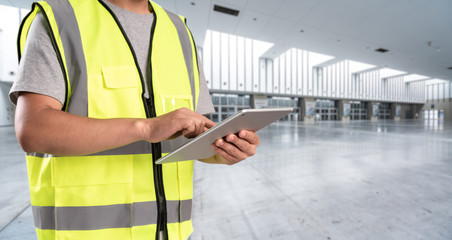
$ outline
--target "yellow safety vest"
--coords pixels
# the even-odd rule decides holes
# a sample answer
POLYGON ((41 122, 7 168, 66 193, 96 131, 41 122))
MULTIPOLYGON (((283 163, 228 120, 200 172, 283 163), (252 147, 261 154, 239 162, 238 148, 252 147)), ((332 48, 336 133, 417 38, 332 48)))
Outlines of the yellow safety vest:
MULTIPOLYGON (((154 161, 171 150, 177 144, 171 141, 154 144, 143 141, 87 156, 69 156, 63 157, 42 153, 27 153, 27 164, 32 207, 37 234, 40 240, 57 239, 97 240, 156 239, 161 235, 168 239, 187 239, 192 232, 191 218, 193 167, 193 161, 156 165, 154 161)), ((73 114, 95 118, 151 118, 184 107, 194 110, 197 102, 199 89, 199 76, 196 49, 192 36, 185 23, 185 19, 170 12, 151 2, 154 18, 151 34, 150 52, 151 58, 149 69, 151 76, 149 87, 150 99, 144 98, 144 79, 129 40, 113 12, 100 0, 49 0, 34 3, 31 11, 23 21, 19 33, 18 43, 19 57, 23 51, 31 23, 38 12, 42 13, 49 26, 51 38, 66 81, 66 100, 62 109, 73 114)))

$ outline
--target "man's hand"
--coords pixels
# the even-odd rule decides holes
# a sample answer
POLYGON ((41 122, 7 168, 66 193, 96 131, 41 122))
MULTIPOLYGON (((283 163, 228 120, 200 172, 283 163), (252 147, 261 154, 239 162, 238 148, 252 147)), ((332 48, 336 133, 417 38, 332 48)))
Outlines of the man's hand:
POLYGON ((187 138, 192 138, 197 136, 201 134, 211 127, 215 126, 215 123, 208 119, 208 118, 186 108, 182 108, 169 113, 152 119, 148 119, 143 129, 143 138, 150 142, 159 142, 167 139, 171 139, 183 135, 187 138))
POLYGON ((257 134, 252 131, 243 130, 236 134, 231 134, 221 139, 219 139, 211 146, 216 153, 217 154, 210 158, 199 160, 207 163, 217 163, 231 165, 235 164, 255 154, 256 149, 259 144, 260 140, 257 134))

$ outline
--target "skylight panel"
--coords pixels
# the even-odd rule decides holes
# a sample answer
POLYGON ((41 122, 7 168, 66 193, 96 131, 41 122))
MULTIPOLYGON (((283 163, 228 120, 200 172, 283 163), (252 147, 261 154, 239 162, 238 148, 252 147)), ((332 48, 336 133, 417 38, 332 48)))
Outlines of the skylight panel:
POLYGON ((353 73, 363 71, 374 68, 377 66, 369 64, 368 64, 360 62, 349 60, 349 68, 351 73, 353 73))
POLYGON ((407 73, 405 72, 389 68, 384 68, 380 70, 380 77, 383 78, 388 78, 394 76, 405 74, 407 73))
POLYGON ((408 75, 404 77, 404 81, 407 82, 418 81, 424 79, 428 79, 429 77, 427 76, 415 74, 410 74, 412 75, 408 75))

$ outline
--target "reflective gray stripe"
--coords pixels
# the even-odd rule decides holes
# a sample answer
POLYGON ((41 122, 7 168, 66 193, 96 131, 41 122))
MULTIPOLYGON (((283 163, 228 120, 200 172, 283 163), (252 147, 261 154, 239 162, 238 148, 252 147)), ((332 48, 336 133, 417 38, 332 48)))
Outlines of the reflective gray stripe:
POLYGON ((151 143, 144 141, 141 141, 130 144, 121 147, 108 150, 88 155, 90 156, 94 156, 113 155, 117 155, 138 154, 151 154, 152 152, 151 143))
POLYGON ((192 209, 192 200, 185 200, 180 202, 180 222, 182 222, 187 221, 191 219, 192 209))
MULTIPOLYGON (((32 206, 33 215, 36 228, 40 229, 55 230, 94 230, 112 228, 127 228, 135 226, 140 226, 153 224, 157 223, 157 203, 153 201, 151 202, 139 202, 131 204, 123 204, 103 206, 75 207, 64 207, 32 206)), ((191 219, 191 212, 192 200, 185 200, 181 201, 167 201, 167 223, 174 223, 187 221, 191 219)))
POLYGON ((177 30, 183 53, 190 81, 192 95, 193 97, 193 106, 196 110, 196 92, 193 68, 193 52, 190 35, 187 30, 185 25, 179 16, 169 11, 165 10, 167 14, 173 23, 177 30))
POLYGON ((72 93, 73 93, 68 104, 68 112, 82 116, 87 116, 88 112, 87 108, 88 104, 87 97, 87 74, 86 65, 80 33, 74 11, 68 0, 48 0, 46 1, 51 7, 57 24, 65 55, 66 66, 72 93), (73 102, 77 104, 70 104, 73 102))
MULTIPOLYGON (((125 146, 96 153, 89 155, 91 156, 114 155, 139 154, 152 154, 152 147, 151 143, 144 141, 140 141, 125 146)), ((186 138, 182 136, 175 139, 161 142, 162 149, 162 153, 170 153, 184 144, 191 140, 186 138)))
POLYGON ((188 139, 183 136, 179 136, 181 137, 175 138, 176 139, 161 142, 162 150, 163 153, 169 153, 175 150, 181 146, 191 141, 193 139, 188 139))
POLYGON ((33 217, 34 219, 35 227, 39 229, 55 229, 55 207, 42 207, 32 206, 33 217))
POLYGON ((157 222, 157 217, 158 213, 157 204, 156 202, 141 202, 137 203, 133 203, 132 207, 132 211, 133 217, 131 218, 132 220, 132 226, 141 226, 151 224, 156 224, 157 222))
MULTIPOLYGON (((117 148, 96 153, 88 155, 86 156, 97 156, 116 155, 139 154, 151 154, 152 152, 151 143, 145 141, 142 141, 134 143, 121 147, 117 148)), ((191 140, 182 136, 175 139, 161 142, 162 149, 162 153, 170 153, 191 140)), ((54 155, 43 153, 27 153, 27 156, 32 156, 36 157, 45 158, 54 157, 54 155)))
POLYGON ((53 157, 53 155, 44 153, 26 153, 27 156, 38 157, 42 158, 46 158, 53 157))
POLYGON ((56 207, 56 230, 91 230, 111 228, 126 228, 131 226, 130 223, 131 204, 124 204, 120 205, 103 206, 89 207, 56 207))

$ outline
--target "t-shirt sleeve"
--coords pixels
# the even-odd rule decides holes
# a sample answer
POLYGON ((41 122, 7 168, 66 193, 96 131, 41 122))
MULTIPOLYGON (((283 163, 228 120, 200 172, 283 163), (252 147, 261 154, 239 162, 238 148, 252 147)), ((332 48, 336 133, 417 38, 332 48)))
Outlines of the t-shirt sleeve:
POLYGON ((28 34, 27 39, 20 63, 17 78, 13 84, 9 94, 10 101, 16 106, 18 96, 20 92, 30 92, 49 96, 55 98, 63 104, 65 99, 66 91, 66 85, 62 70, 50 37, 50 31, 44 18, 41 13, 38 13, 31 25, 28 34))
POLYGON ((215 111, 209 91, 207 85, 205 77, 202 66, 202 65, 198 60, 200 78, 199 83, 200 81, 198 103, 196 107, 196 112, 202 115, 211 114, 209 113, 214 113, 215 111))

